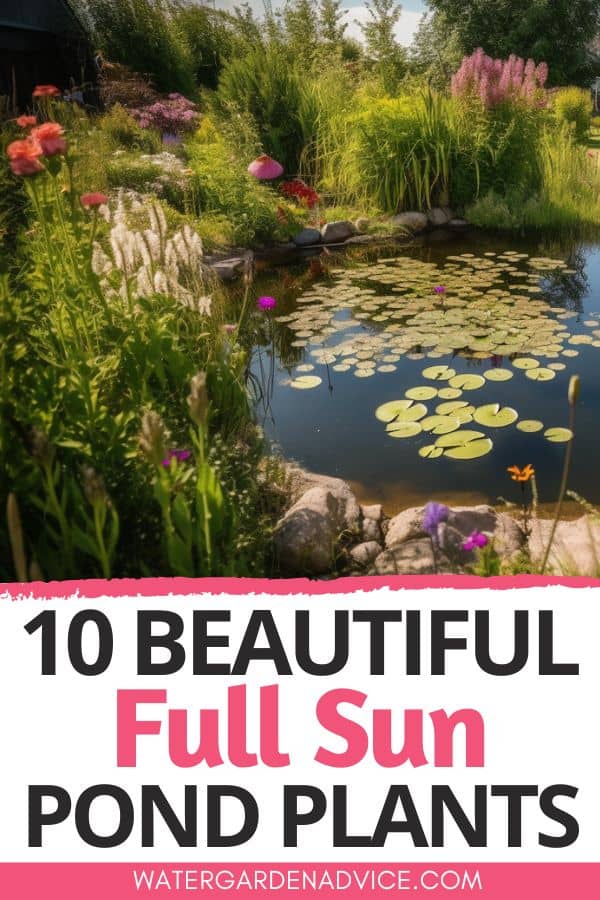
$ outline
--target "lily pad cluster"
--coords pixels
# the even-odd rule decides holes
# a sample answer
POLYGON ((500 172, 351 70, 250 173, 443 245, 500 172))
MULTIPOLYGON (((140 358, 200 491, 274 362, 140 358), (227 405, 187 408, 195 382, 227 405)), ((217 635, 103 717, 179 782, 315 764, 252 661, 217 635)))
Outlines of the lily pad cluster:
POLYGON ((318 387, 323 380, 317 373, 320 367, 328 368, 328 384, 336 374, 364 378, 393 375, 401 358, 427 361, 419 382, 406 390, 403 398, 378 406, 376 413, 390 438, 405 439, 431 434, 432 442, 418 449, 423 458, 475 459, 492 451, 494 438, 488 433, 463 427, 472 424, 492 431, 515 425, 522 433, 542 433, 551 442, 570 441, 570 430, 558 427, 547 428, 537 419, 521 420, 516 409, 493 402, 472 405, 471 399, 479 390, 519 377, 541 385, 552 381, 579 353, 578 346, 600 347, 600 319, 592 315, 576 326, 585 333, 571 333, 568 322, 578 315, 544 300, 544 279, 550 272, 574 273, 563 260, 510 251, 479 256, 469 253, 448 257, 442 266, 411 256, 384 259, 356 268, 334 269, 329 280, 314 286, 297 298, 296 309, 278 318, 278 322, 292 331, 292 347, 302 348, 304 358, 287 384, 300 390, 318 387), (480 372, 464 372, 464 360, 474 360, 480 372))

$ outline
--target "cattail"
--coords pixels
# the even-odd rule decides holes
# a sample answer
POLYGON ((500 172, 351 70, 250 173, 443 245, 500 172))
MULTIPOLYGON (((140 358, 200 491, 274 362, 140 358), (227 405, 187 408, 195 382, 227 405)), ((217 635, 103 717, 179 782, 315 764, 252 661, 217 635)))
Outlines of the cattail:
POLYGON ((27 563, 25 551, 23 533, 19 509, 17 499, 14 493, 10 493, 7 500, 7 510, 6 508, 8 530, 11 547, 14 566, 18 581, 23 582, 27 582, 27 563))
POLYGON ((166 445, 168 440, 169 434, 160 415, 153 411, 149 410, 143 413, 141 431, 139 437, 139 447, 148 460, 157 466, 161 466, 163 461, 167 455, 167 449, 166 445))
POLYGON ((55 450, 46 433, 34 426, 31 431, 31 445, 30 443, 31 456, 43 467, 51 465, 54 458, 55 450))
POLYGON ((209 401, 206 381, 207 377, 205 372, 200 372, 191 379, 190 393, 187 400, 192 420, 199 426, 204 427, 207 422, 209 401))

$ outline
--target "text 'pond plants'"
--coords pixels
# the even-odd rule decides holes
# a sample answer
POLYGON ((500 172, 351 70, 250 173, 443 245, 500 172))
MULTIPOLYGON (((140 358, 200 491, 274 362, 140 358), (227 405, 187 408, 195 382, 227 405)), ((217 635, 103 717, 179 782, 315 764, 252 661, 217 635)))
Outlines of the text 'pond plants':
POLYGON ((467 253, 432 245, 398 256, 333 268, 323 278, 278 307, 272 332, 272 345, 256 348, 264 372, 265 355, 278 355, 280 367, 268 405, 264 405, 266 431, 289 454, 309 467, 364 484, 366 494, 383 498, 395 486, 410 484, 411 494, 429 495, 433 489, 486 494, 493 500, 500 494, 505 465, 524 455, 544 472, 544 460, 555 461, 569 438, 565 383, 572 374, 583 374, 590 405, 598 395, 599 376, 585 374, 600 370, 600 299, 590 286, 590 275, 600 275, 597 249, 555 247, 552 254, 530 246, 498 246, 489 241, 467 253))

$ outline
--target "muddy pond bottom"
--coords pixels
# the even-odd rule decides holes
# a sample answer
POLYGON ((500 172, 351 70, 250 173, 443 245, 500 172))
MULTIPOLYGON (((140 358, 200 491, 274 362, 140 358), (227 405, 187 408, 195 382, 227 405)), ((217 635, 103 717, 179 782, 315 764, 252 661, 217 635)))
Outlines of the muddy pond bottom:
POLYGON ((395 252, 387 248, 375 256, 350 255, 315 280, 304 270, 280 273, 258 285, 258 291, 276 296, 276 310, 257 314, 260 337, 253 350, 252 373, 258 419, 275 449, 308 469, 349 480, 361 501, 382 503, 390 513, 434 499, 454 504, 522 502, 522 488, 506 473, 510 466, 534 466, 541 508, 547 511, 556 498, 566 446, 574 430, 574 465, 569 487, 596 505, 600 503, 598 468, 598 423, 600 416, 600 242, 518 241, 481 235, 420 242, 395 252), (570 420, 567 393, 570 376, 579 374, 582 386, 575 424, 570 420))

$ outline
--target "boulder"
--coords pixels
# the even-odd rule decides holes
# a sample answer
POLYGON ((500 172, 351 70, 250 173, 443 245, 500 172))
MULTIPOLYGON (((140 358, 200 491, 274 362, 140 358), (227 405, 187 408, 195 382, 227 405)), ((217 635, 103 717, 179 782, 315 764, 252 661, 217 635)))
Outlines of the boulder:
POLYGON ((370 519, 374 520, 378 522, 382 519, 383 515, 383 508, 381 504, 374 504, 372 505, 361 505, 361 512, 364 519, 370 519))
POLYGON ((358 566, 366 568, 372 565, 375 559, 381 554, 382 548, 380 544, 376 541, 367 541, 355 546, 350 552, 350 556, 353 562, 358 566))
POLYGON ((238 277, 244 270, 246 263, 246 259, 242 257, 234 257, 210 263, 210 267, 219 278, 223 281, 231 281, 238 277))
POLYGON ((429 223, 435 227, 441 227, 447 225, 453 217, 449 209, 437 207, 430 210, 427 215, 429 223))
POLYGON ((334 562, 337 542, 344 531, 359 532, 360 507, 348 485, 337 479, 332 479, 336 484, 322 484, 311 488, 302 495, 277 524, 274 535, 274 543, 281 568, 284 573, 294 575, 324 575, 331 572, 334 562))
POLYGON ((349 221, 335 221, 324 225, 321 230, 321 236, 324 243, 341 243, 353 236, 355 232, 354 225, 349 221))
POLYGON ((370 219, 365 217, 361 217, 356 219, 354 223, 354 227, 355 231, 359 234, 363 234, 367 232, 370 226, 370 219))
MULTIPOLYGON (((600 570, 600 522, 588 516, 584 516, 576 520, 559 522, 553 542, 546 574, 569 576, 579 576, 598 577, 600 570)), ((532 520, 529 547, 532 560, 538 565, 542 563, 552 528, 552 520, 532 520)))
POLYGON ((434 558, 431 542, 428 538, 420 538, 407 541, 383 552, 375 559, 374 568, 374 574, 387 576, 394 575, 417 575, 440 574, 450 571, 450 567, 448 561, 444 555, 440 553, 434 558))
MULTIPOLYGON (((440 546, 444 553, 454 559, 469 561, 461 547, 462 543, 474 532, 480 532, 488 535, 493 539, 495 548, 502 557, 509 558, 519 553, 523 548, 526 536, 514 518, 504 513, 499 513, 490 506, 482 505, 474 507, 461 507, 450 509, 447 521, 440 526, 439 532, 440 546)), ((404 511, 390 520, 385 542, 386 548, 393 550, 408 542, 425 539, 426 535, 422 527, 424 508, 412 508, 404 511)))
POLYGON ((292 239, 296 246, 308 246, 318 244, 321 242, 321 233, 319 229, 310 227, 305 227, 297 234, 292 239))
POLYGON ((419 212, 409 211, 390 217, 389 222, 391 225, 400 229, 405 229, 416 233, 424 231, 428 225, 428 217, 425 213, 419 212))

